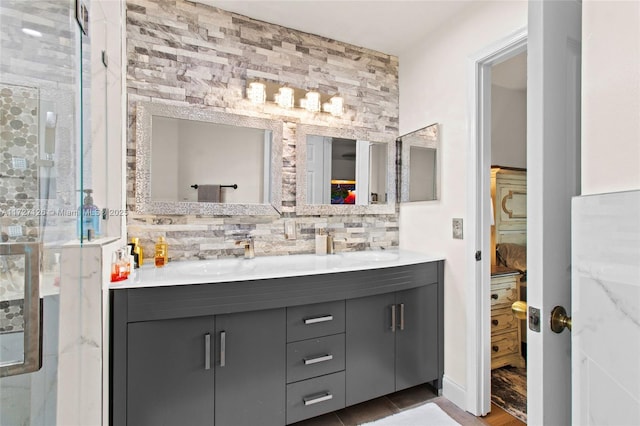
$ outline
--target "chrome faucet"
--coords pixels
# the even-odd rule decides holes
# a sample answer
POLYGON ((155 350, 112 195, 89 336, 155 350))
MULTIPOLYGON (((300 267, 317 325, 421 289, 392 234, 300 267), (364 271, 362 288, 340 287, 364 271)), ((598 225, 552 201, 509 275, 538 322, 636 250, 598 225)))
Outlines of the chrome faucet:
POLYGON ((237 240, 236 245, 244 244, 244 258, 247 259, 252 259, 255 257, 254 244, 254 238, 251 236, 247 234, 244 239, 238 241, 237 240))

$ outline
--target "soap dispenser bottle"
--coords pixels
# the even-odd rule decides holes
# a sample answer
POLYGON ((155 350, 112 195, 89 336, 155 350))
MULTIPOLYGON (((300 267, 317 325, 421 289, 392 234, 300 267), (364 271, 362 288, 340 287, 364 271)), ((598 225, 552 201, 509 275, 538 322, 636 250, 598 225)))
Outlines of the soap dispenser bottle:
POLYGON ((93 199, 91 195, 93 191, 92 189, 85 189, 82 191, 86 194, 84 198, 83 205, 78 209, 77 230, 78 239, 83 239, 85 238, 89 240, 100 235, 100 211, 97 206, 93 204, 93 199))
POLYGON ((155 267, 162 267, 167 264, 168 260, 168 245, 166 242, 164 237, 160 236, 155 246, 155 267))

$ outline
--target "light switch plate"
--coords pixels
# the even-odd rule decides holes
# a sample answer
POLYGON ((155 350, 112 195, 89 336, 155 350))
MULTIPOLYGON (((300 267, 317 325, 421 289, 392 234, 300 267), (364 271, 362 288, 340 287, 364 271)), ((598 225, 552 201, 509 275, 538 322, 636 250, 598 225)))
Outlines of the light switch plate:
POLYGON ((456 239, 463 239, 463 219, 461 218, 453 218, 452 221, 453 238, 456 239))

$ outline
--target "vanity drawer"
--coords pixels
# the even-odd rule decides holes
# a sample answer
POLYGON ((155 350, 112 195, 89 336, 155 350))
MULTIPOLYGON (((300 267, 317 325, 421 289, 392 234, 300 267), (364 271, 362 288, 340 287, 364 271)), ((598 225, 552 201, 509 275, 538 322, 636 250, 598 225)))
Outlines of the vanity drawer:
POLYGON ((287 383, 295 382, 339 371, 344 370, 345 366, 345 333, 314 339, 310 339, 287 344, 287 383))
POLYGON ((287 308, 287 342, 291 342, 341 333, 345 332, 345 302, 343 300, 339 301, 307 305, 287 308))
POLYGON ((345 407, 345 372, 340 372, 314 378, 287 385, 287 398, 286 421, 288 424, 329 412, 337 410, 345 407))
POLYGON ((491 341, 491 349, 492 359, 501 357, 507 355, 514 354, 518 353, 519 349, 520 342, 518 340, 518 334, 516 329, 512 331, 492 336, 491 341))
POLYGON ((513 314, 510 308, 501 308, 492 310, 491 317, 491 333, 497 333, 511 329, 516 330, 518 326, 518 322, 517 318, 513 314))

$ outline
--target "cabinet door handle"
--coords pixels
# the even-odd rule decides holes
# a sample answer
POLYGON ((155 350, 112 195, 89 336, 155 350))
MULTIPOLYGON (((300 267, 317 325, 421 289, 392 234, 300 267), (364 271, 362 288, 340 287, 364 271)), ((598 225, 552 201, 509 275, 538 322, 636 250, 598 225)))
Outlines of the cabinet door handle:
POLYGON ((495 326, 496 326, 500 323, 499 322, 497 319, 493 319, 495 320, 492 320, 492 324, 495 326))
POLYGON ((498 300, 499 297, 498 294, 492 294, 491 297, 493 300, 498 300))
POLYGON ((400 303, 402 304, 399 304, 400 308, 400 330, 403 331, 405 327, 405 317, 404 312, 405 314, 405 307, 404 303, 400 303))
POLYGON ((221 330, 220 335, 220 367, 225 367, 226 361, 226 332, 221 330))
POLYGON ((206 333, 204 337, 205 337, 205 370, 210 370, 211 366, 210 362, 211 352, 211 337, 210 333, 206 333))
POLYGON ((319 394, 318 394, 307 397, 303 397, 303 401, 305 406, 306 406, 318 403, 325 401, 330 400, 334 397, 333 396, 332 394, 328 392, 324 392, 319 394))
POLYGON ((305 365, 309 365, 318 363, 332 360, 334 355, 328 354, 317 357, 313 358, 303 358, 303 360, 305 365))
POLYGON ((390 306, 391 310, 391 324, 390 328, 391 332, 395 332, 396 326, 396 305, 394 304, 390 306))
POLYGON ((333 315, 325 315, 323 316, 310 318, 304 319, 304 324, 306 325, 324 322, 333 320, 333 315))
POLYGON ((499 351, 499 347, 497 345, 493 345, 495 346, 492 346, 492 350, 495 352, 498 352, 499 351))

